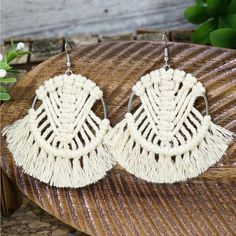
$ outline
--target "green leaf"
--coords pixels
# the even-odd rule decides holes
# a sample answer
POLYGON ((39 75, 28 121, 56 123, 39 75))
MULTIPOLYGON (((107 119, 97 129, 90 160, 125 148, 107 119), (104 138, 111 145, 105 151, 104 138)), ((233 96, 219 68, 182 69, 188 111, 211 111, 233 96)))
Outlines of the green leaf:
POLYGON ((207 6, 207 10, 210 15, 214 16, 218 16, 223 15, 227 12, 227 8, 229 1, 230 0, 206 0, 207 6))
POLYGON ((206 0, 195 0, 196 4, 201 5, 202 5, 206 4, 206 0))
POLYGON ((230 48, 236 48, 236 30, 234 30, 229 28, 225 28, 223 29, 219 29, 212 32, 211 32, 210 36, 210 40, 213 46, 219 47, 230 48))
POLYGON ((219 28, 232 28, 236 30, 236 14, 231 14, 229 15, 223 16, 219 18, 219 28))
POLYGON ((0 61, 0 69, 8 70, 12 68, 8 63, 4 61, 0 61))
POLYGON ((16 47, 12 38, 10 40, 12 50, 13 49, 16 47))
POLYGON ((236 0, 231 0, 231 1, 228 6, 228 14, 236 14, 236 0))
POLYGON ((31 52, 30 51, 26 51, 18 50, 17 53, 19 55, 31 54, 31 52))
POLYGON ((7 93, 6 87, 5 89, 4 87, 0 85, 0 93, 7 93))
POLYGON ((0 93, 0 100, 2 101, 6 101, 10 100, 10 95, 7 93, 0 93))
POLYGON ((205 6, 197 5, 193 6, 188 7, 184 12, 184 15, 187 20, 192 23, 197 24, 202 23, 208 19, 209 17, 207 10, 205 6))
POLYGON ((191 36, 191 40, 193 43, 210 44, 209 34, 214 30, 218 28, 218 24, 217 19, 211 19, 205 22, 197 28, 195 32, 193 32, 191 36))
POLYGON ((3 77, 5 78, 0 78, 0 83, 15 83, 16 82, 16 78, 12 77, 3 77))
POLYGON ((14 69, 10 69, 6 72, 13 73, 22 73, 18 70, 14 69))
POLYGON ((7 61, 8 63, 15 59, 17 56, 17 52, 14 50, 12 50, 8 52, 7 55, 7 61))

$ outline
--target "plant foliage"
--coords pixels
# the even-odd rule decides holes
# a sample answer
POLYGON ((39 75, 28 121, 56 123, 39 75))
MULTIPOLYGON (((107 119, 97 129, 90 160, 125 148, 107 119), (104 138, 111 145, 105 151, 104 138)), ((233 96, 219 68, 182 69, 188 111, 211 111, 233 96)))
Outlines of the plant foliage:
POLYGON ((192 42, 197 43, 203 44, 207 44, 218 47, 232 48, 236 49, 236 0, 196 0, 194 5, 189 7, 184 11, 184 15, 186 19, 190 22, 194 24, 200 24, 198 28, 192 33, 191 38, 192 42))
POLYGON ((18 73, 18 71, 14 69, 11 65, 11 62, 18 57, 22 56, 23 55, 31 53, 28 51, 23 50, 23 43, 20 43, 16 45, 14 44, 13 40, 11 40, 11 44, 9 49, 3 59, 1 54, 0 67, 0 72, 1 70, 0 79, 0 101, 6 101, 10 100, 10 96, 6 87, 7 84, 11 84, 16 82, 16 79, 14 75, 16 73, 18 73))

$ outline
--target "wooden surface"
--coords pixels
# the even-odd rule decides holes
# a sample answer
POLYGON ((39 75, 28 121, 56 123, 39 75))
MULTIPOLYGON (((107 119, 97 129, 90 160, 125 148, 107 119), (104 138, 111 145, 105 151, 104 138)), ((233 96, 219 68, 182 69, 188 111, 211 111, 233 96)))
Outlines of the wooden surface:
MULTIPOLYGON (((235 142, 231 145, 226 156, 216 165, 212 167, 201 176, 187 182, 172 185, 158 184, 150 184, 134 177, 117 166, 109 172, 108 176, 96 184, 80 189, 60 189, 48 186, 22 173, 22 171, 14 165, 12 158, 6 147, 4 139, 2 139, 2 167, 7 174, 18 186, 23 193, 48 212, 76 228, 91 235, 209 235, 233 235, 236 231, 236 167, 235 142)), ((163 44, 141 41, 139 42, 119 42, 107 43, 84 46, 71 53, 74 73, 80 73, 93 80, 103 89, 105 100, 108 106, 110 120, 113 126, 121 120, 127 109, 127 103, 132 85, 144 74, 162 65, 163 44)), ((205 85, 209 99, 210 111, 214 122, 236 133, 236 92, 236 50, 219 49, 203 46, 175 43, 170 43, 171 64, 173 68, 178 68, 194 74, 205 85)), ((66 68, 64 52, 53 57, 36 67, 17 83, 12 90, 12 100, 1 107, 2 119, 2 127, 25 115, 32 102, 35 90, 44 80, 64 72, 66 68)), ((204 104, 201 100, 198 104, 199 109, 204 108, 204 104)), ((102 106, 97 106, 97 112, 102 113, 102 106)))
POLYGON ((21 205, 22 201, 22 197, 20 192, 19 192, 17 187, 15 183, 8 177, 4 171, 0 170, 1 180, 1 212, 3 216, 9 216, 13 213, 14 213, 17 208, 21 205))
POLYGON ((147 0, 143 1, 135 0, 114 0, 110 1, 104 0, 49 0, 3 0, 1 5, 2 9, 2 30, 1 35, 4 39, 10 37, 47 37, 64 36, 76 34, 108 34, 116 32, 125 32, 132 31, 140 27, 151 27, 163 29, 174 29, 191 27, 191 24, 187 23, 183 16, 183 12, 186 7, 194 3, 194 0, 147 0))

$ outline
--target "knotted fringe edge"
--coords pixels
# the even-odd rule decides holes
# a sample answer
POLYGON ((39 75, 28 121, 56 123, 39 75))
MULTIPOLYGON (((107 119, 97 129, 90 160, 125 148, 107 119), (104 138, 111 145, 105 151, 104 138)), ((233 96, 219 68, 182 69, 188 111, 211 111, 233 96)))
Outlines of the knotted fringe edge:
POLYGON ((58 187, 74 187, 72 188, 82 187, 96 182, 105 176, 107 171, 111 169, 115 163, 110 152, 105 145, 101 144, 92 152, 84 156, 72 159, 64 158, 60 158, 50 155, 40 148, 38 144, 34 140, 34 138, 29 128, 29 117, 27 116, 4 128, 2 134, 6 136, 6 140, 9 149, 13 155, 13 158, 17 166, 22 167, 24 172, 45 183, 58 187), (83 165, 79 160, 82 158, 83 165))
POLYGON ((129 172, 140 178, 150 182, 159 183, 172 183, 180 181, 184 181, 190 178, 196 177, 205 171, 211 166, 218 162, 225 153, 229 144, 233 139, 233 133, 211 122, 207 135, 201 142, 201 143, 192 150, 181 155, 176 155, 174 161, 170 156, 160 155, 158 157, 153 153, 146 150, 130 136, 125 120, 123 120, 112 130, 108 134, 105 139, 105 144, 110 145, 110 149, 114 156, 117 162, 129 172))

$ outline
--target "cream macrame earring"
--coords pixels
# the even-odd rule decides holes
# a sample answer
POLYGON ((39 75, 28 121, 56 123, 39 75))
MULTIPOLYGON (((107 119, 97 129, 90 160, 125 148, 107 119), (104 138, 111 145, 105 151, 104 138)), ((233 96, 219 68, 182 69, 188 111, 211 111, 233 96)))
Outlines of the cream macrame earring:
POLYGON ((102 91, 95 83, 79 74, 73 74, 71 70, 71 63, 67 48, 67 40, 65 46, 68 69, 64 75, 60 75, 50 79, 37 89, 35 98, 32 107, 24 118, 17 121, 3 130, 3 135, 6 135, 6 140, 9 149, 12 153, 16 165, 22 167, 23 171, 45 183, 58 187, 82 187, 88 185, 97 181, 105 176, 107 171, 111 169, 114 163, 109 150, 103 142, 105 136, 110 127, 102 91), (91 109, 96 101, 101 99, 104 111, 104 119, 101 120, 91 109), (42 104, 35 110, 35 104, 38 99, 42 104))
POLYGON ((203 85, 192 75, 176 69, 171 69, 168 63, 168 56, 167 37, 163 33, 163 40, 165 44, 164 55, 164 59, 165 63, 164 68, 152 71, 151 73, 144 76, 133 86, 131 95, 129 100, 128 109, 124 119, 111 130, 106 137, 106 141, 110 146, 110 150, 115 156, 116 161, 129 172, 140 178, 151 182, 160 183, 171 183, 179 181, 183 181, 189 178, 196 177, 218 161, 224 154, 229 144, 233 138, 233 134, 225 129, 213 123, 208 112, 208 103, 203 85), (194 106, 194 102, 199 97, 203 97, 206 105, 206 114, 204 117, 194 106), (131 104, 135 95, 140 98, 141 104, 133 114, 131 112, 131 104))

